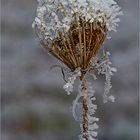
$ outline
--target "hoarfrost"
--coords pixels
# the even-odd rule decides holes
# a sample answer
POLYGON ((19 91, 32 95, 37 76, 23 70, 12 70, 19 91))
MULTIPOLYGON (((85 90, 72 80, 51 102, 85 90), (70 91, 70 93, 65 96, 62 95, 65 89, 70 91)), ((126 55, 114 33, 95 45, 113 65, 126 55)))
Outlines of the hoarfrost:
POLYGON ((73 92, 73 86, 75 81, 77 77, 81 76, 80 68, 77 68, 74 72, 72 76, 68 78, 68 79, 67 83, 63 86, 64 89, 67 93, 68 95, 72 94, 70 93, 73 92))
MULTIPOLYGON (((113 102, 115 101, 115 97, 111 95, 109 97, 109 93, 112 87, 111 82, 111 78, 117 70, 115 67, 111 67, 111 64, 113 63, 111 63, 109 58, 110 54, 110 52, 106 52, 102 58, 100 59, 96 58, 98 57, 93 58, 92 63, 93 70, 94 69, 96 69, 99 75, 101 75, 99 74, 105 75, 105 80, 104 93, 103 97, 104 103, 108 102, 109 101, 113 102)), ((96 77, 95 73, 94 74, 96 77)))
MULTIPOLYGON (((93 102, 97 99, 94 96, 94 90, 91 83, 89 82, 85 83, 87 84, 87 87, 86 92, 88 96, 88 132, 89 140, 96 140, 95 137, 97 136, 97 132, 96 131, 99 127, 96 122, 100 121, 99 120, 99 118, 94 117, 95 113, 97 109, 97 105, 93 102)), ((73 104, 73 112, 74 118, 76 114, 75 109, 77 104, 79 104, 79 99, 83 96, 84 96, 85 93, 84 92, 81 84, 80 83, 79 89, 79 93, 76 98, 73 104)), ((83 134, 79 135, 79 140, 83 140, 84 139, 83 137, 84 131, 83 133, 82 121, 80 124, 81 129, 81 133, 83 134)), ((76 118, 77 120, 77 115, 76 118)))
POLYGON ((78 21, 80 17, 81 18, 87 22, 99 22, 102 24, 106 24, 108 31, 116 31, 116 27, 119 25, 116 23, 120 22, 119 18, 117 17, 122 14, 121 9, 114 0, 52 0, 37 0, 38 2, 38 6, 35 19, 33 23, 32 27, 38 30, 40 37, 43 41, 46 40, 53 40, 58 36, 58 32, 62 30, 62 31, 66 32, 69 30, 71 23, 75 22, 75 18, 76 16, 78 21))

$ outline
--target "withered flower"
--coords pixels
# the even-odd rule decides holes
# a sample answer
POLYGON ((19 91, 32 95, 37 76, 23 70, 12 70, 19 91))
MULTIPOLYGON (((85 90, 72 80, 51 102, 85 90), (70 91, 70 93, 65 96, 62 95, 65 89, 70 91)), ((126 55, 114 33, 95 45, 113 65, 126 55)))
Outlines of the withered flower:
POLYGON ((83 101, 82 103, 83 105, 82 133, 81 140, 94 140, 97 134, 94 130, 98 128, 97 124, 95 123, 98 119, 92 116, 94 113, 97 107, 91 102, 95 100, 93 90, 90 83, 86 81, 85 75, 91 71, 93 71, 94 78, 96 78, 95 70, 99 74, 105 74, 106 78, 104 97, 104 101, 110 100, 114 101, 114 96, 108 96, 109 91, 111 88, 111 76, 115 70, 114 68, 111 68, 109 58, 109 53, 104 53, 102 58, 98 60, 97 55, 108 35, 109 31, 116 31, 116 27, 119 20, 118 16, 122 14, 121 9, 114 0, 38 0, 37 15, 33 23, 33 27, 40 40, 41 45, 48 50, 48 52, 64 63, 70 70, 73 73, 71 77, 68 78, 68 82, 63 86, 69 95, 73 90, 73 84, 77 77, 79 77, 81 81, 79 88, 79 92, 73 106, 73 113, 76 117, 74 110, 77 105, 80 98, 82 97, 83 101))

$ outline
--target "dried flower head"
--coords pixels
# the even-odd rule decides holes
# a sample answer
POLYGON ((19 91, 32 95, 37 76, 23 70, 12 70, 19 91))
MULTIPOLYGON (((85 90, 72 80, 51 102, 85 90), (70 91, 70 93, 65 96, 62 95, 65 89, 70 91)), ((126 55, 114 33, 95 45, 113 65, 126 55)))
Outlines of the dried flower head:
POLYGON ((103 43, 106 38, 108 31, 116 30, 117 23, 119 22, 118 16, 122 14, 120 8, 114 0, 38 0, 37 15, 33 23, 33 27, 35 30, 40 40, 42 45, 53 55, 60 60, 66 65, 73 71, 80 67, 81 69, 82 75, 84 75, 86 71, 91 65, 91 58, 96 56, 103 43))
POLYGON ((37 15, 32 25, 35 31, 38 36, 43 47, 47 49, 50 53, 65 64, 69 68, 72 73, 71 77, 69 77, 67 83, 63 87, 69 96, 73 90, 73 86, 76 79, 80 77, 80 83, 77 96, 73 103, 72 111, 73 115, 76 120, 80 120, 81 131, 81 135, 79 137, 80 140, 96 140, 97 132, 98 126, 96 122, 100 120, 94 116, 97 107, 94 103, 95 100, 93 86, 86 80, 85 75, 88 73, 93 75, 94 79, 97 79, 97 75, 100 74, 105 75, 105 82, 104 93, 103 97, 105 102, 110 101, 114 102, 115 100, 114 96, 108 94, 112 87, 111 82, 111 77, 116 70, 116 69, 112 67, 109 58, 110 54, 109 52, 103 53, 103 56, 99 59, 97 55, 100 49, 108 35, 109 31, 116 31, 116 26, 117 28, 119 20, 118 16, 122 14, 121 9, 114 0, 38 0, 37 15), (83 111, 82 113, 82 124, 80 119, 78 119, 76 111, 77 106, 82 106, 83 111), (80 100, 82 97, 82 103, 80 100))

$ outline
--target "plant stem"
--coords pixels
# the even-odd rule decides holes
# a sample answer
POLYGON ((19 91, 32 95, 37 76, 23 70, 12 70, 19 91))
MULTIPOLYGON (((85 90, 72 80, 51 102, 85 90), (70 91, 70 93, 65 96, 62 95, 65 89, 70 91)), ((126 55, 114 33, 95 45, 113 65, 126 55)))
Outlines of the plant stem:
POLYGON ((84 95, 83 96, 83 139, 88 140, 89 140, 88 129, 88 120, 89 122, 88 117, 88 109, 89 111, 88 106, 88 99, 87 88, 86 79, 83 79, 82 81, 82 85, 83 89, 82 90, 84 95))

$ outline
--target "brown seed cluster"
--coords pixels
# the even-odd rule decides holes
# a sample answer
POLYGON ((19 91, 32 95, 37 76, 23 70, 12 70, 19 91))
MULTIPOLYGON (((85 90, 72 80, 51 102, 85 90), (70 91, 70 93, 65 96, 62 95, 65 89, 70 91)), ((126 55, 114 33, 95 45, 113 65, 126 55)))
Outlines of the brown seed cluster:
MULTIPOLYGON (((107 34, 107 30, 106 26, 102 24, 102 25, 98 22, 88 23, 90 22, 85 22, 82 20, 79 21, 81 22, 73 22, 70 27, 69 31, 66 33, 62 31, 59 31, 59 36, 53 41, 53 45, 50 49, 49 47, 49 52, 66 65, 73 71, 80 66, 81 70, 83 76, 86 72, 86 71, 90 66, 91 58, 96 56, 103 43, 105 39, 107 34)), ((48 50, 47 46, 43 46, 46 47, 48 50)))

